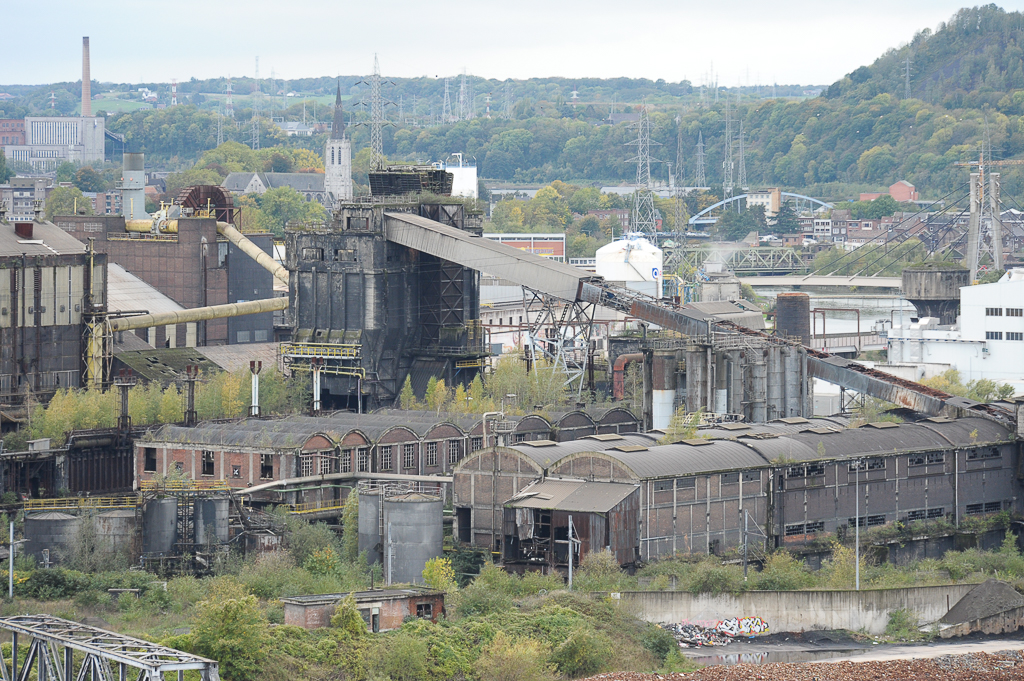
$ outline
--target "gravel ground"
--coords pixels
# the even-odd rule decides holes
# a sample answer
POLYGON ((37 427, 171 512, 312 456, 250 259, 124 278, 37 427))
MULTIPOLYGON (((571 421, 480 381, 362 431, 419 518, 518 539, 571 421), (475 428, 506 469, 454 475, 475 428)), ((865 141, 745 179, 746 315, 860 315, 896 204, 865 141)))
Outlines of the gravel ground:
POLYGON ((673 674, 663 675, 628 672, 601 674, 585 681, 853 681, 879 681, 883 680, 916 681, 997 681, 1024 680, 1024 654, 1020 651, 1004 651, 995 653, 976 653, 960 655, 944 655, 928 659, 904 659, 884 661, 846 662, 806 664, 781 664, 717 666, 708 667, 691 674, 673 674))

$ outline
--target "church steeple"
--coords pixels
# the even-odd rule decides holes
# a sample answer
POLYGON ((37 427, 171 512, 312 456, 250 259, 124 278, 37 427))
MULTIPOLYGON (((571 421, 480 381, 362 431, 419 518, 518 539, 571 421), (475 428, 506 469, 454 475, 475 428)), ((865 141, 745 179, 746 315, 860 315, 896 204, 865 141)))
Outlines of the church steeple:
POLYGON ((343 112, 340 88, 340 81, 339 79, 337 90, 332 130, 330 138, 336 140, 345 139, 345 130, 343 112))

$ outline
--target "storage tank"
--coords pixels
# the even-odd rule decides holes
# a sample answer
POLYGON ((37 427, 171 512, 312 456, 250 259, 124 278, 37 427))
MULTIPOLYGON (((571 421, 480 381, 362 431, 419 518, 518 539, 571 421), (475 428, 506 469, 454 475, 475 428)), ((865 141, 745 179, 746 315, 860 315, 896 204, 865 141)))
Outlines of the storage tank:
POLYGON ((381 541, 380 530, 381 496, 378 489, 360 489, 358 492, 359 496, 358 511, 358 552, 366 551, 368 564, 381 563, 380 545, 381 541))
POLYGON ((136 521, 136 514, 134 510, 118 509, 97 514, 91 518, 98 546, 103 546, 110 551, 120 551, 131 550, 134 545, 137 526, 136 521))
POLYGON ((227 497, 214 497, 210 498, 197 499, 194 503, 194 542, 198 544, 219 543, 226 543, 229 538, 229 501, 227 497))
POLYGON ((653 354, 652 378, 653 382, 652 396, 653 400, 652 411, 652 421, 654 429, 663 430, 669 426, 674 415, 676 391, 676 378, 678 363, 675 351, 658 351, 653 354))
POLYGON ((428 560, 442 555, 443 543, 442 510, 442 497, 419 493, 406 493, 385 498, 383 502, 385 541, 384 552, 391 560, 390 570, 387 559, 384 564, 385 578, 390 573, 391 583, 423 583, 422 573, 428 560))
POLYGON ((805 345, 810 343, 810 299, 808 294, 799 292, 779 293, 776 300, 776 331, 780 334, 800 339, 805 345))
POLYGON ((24 523, 25 551, 42 562, 44 549, 48 549, 50 553, 50 561, 56 563, 69 554, 77 540, 80 531, 81 521, 80 517, 58 512, 45 512, 26 516, 24 523))
POLYGON ((178 502, 175 497, 150 499, 144 507, 143 516, 143 552, 147 554, 171 554, 178 540, 177 533, 177 508, 178 502))
POLYGON ((639 234, 631 233, 624 238, 605 245, 596 251, 595 273, 612 282, 624 282, 628 288, 660 298, 661 294, 663 255, 661 250, 639 234))

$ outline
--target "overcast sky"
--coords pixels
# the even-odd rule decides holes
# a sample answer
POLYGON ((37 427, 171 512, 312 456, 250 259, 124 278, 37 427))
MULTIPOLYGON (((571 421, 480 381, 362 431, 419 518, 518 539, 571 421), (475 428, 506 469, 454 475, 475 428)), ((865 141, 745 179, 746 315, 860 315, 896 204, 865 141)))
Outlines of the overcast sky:
POLYGON ((0 83, 45 83, 80 79, 80 37, 90 37, 94 81, 143 82, 253 74, 255 57, 260 56, 261 77, 290 78, 370 73, 376 51, 384 76, 450 76, 463 72, 496 79, 539 77, 643 77, 676 81, 686 78, 698 85, 713 68, 723 86, 778 83, 827 84, 908 40, 918 31, 949 19, 965 3, 947 0, 767 0, 637 2, 633 0, 361 0, 163 0, 54 0, 36 3, 4 0, 4 58, 0 59, 0 83))

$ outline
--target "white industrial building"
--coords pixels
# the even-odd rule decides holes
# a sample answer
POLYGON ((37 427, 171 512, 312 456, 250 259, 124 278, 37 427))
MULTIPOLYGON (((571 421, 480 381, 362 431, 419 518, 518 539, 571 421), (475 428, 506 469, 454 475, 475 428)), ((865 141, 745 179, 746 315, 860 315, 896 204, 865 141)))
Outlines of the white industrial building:
POLYGON ((955 325, 940 325, 937 318, 926 317, 893 326, 888 338, 888 357, 891 364, 946 365, 959 371, 965 382, 984 378, 1014 385, 1019 390, 1024 389, 1024 268, 1016 268, 1009 271, 996 283, 962 287, 960 291, 960 314, 955 325))
POLYGON ((25 145, 7 145, 3 147, 6 158, 11 161, 28 163, 38 170, 51 170, 64 161, 87 164, 92 163, 102 163, 105 159, 105 120, 101 117, 84 116, 80 117, 25 117, 25 145))

